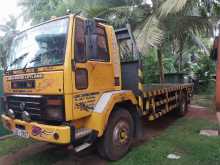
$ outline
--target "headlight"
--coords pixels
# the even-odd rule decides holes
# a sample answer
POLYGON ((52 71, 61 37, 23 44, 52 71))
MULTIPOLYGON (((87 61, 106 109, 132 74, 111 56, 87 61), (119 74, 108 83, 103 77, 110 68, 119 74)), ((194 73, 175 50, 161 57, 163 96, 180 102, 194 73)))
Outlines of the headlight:
POLYGON ((24 121, 29 122, 31 121, 31 117, 29 113, 27 111, 23 111, 21 116, 24 121))
POLYGON ((55 107, 48 107, 46 110, 46 115, 45 113, 46 120, 52 121, 56 121, 60 122, 64 120, 64 113, 63 108, 55 107))
POLYGON ((7 114, 9 117, 14 118, 15 118, 15 114, 13 110, 12 109, 8 109, 7 114))
POLYGON ((53 96, 55 97, 48 97, 47 100, 47 105, 45 111, 45 118, 47 121, 60 122, 64 121, 65 117, 64 116, 64 101, 63 97, 57 97, 53 96))

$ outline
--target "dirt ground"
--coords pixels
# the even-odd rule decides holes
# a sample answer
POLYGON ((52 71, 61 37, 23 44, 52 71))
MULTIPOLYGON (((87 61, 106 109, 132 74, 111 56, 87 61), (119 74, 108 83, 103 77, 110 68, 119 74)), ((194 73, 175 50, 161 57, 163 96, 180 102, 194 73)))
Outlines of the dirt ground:
MULTIPOLYGON (((73 164, 80 165, 86 164, 95 165, 104 165, 108 163, 105 160, 101 159, 96 152, 95 147, 93 146, 86 150, 76 154, 73 150, 70 150, 65 147, 61 148, 58 149, 63 151, 61 152, 65 152, 69 153, 66 155, 72 155, 74 156, 70 156, 65 160, 59 161, 54 164, 56 165, 61 165, 65 164, 66 165, 70 164, 73 165, 73 164)), ((167 115, 157 120, 149 122, 145 121, 143 121, 144 131, 144 135, 143 140, 134 143, 134 145, 133 149, 138 146, 141 145, 146 142, 149 141, 158 136, 165 130, 174 122, 178 119, 177 118, 172 116, 173 115, 167 115)), ((29 156, 54 148, 56 148, 56 146, 47 144, 45 143, 36 143, 20 150, 14 153, 0 157, 0 164, 8 165, 8 162, 18 162, 22 160, 23 160, 29 156)), ((206 108, 197 106, 190 106, 189 111, 186 116, 188 118, 194 118, 207 119, 213 122, 217 122, 215 115, 215 113, 208 111, 206 108)))

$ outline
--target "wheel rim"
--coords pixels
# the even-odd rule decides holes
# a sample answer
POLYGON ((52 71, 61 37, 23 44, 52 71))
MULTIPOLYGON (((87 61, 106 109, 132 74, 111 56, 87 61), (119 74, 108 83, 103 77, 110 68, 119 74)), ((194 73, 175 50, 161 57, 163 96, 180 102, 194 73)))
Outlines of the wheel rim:
POLYGON ((120 120, 115 126, 113 132, 113 144, 117 146, 119 146, 127 144, 129 141, 129 134, 130 128, 129 130, 129 125, 126 121, 122 120, 120 120))

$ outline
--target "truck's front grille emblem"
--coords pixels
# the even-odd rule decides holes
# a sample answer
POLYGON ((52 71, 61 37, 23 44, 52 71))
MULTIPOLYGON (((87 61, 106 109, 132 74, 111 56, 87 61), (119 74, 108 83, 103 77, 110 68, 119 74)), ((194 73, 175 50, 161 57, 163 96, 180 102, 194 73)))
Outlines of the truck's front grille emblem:
POLYGON ((20 108, 23 112, 25 109, 25 102, 21 102, 20 104, 20 108))

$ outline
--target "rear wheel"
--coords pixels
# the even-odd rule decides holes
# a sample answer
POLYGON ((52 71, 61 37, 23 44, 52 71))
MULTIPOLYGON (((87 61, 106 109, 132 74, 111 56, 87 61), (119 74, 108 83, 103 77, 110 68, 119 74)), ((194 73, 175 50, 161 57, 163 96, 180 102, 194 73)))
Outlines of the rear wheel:
POLYGON ((127 110, 121 108, 117 108, 117 109, 110 117, 107 128, 103 136, 98 143, 98 151, 100 155, 101 156, 107 159, 112 160, 117 160, 123 157, 128 151, 131 146, 133 138, 134 126, 133 120, 131 115, 130 114, 127 110))

